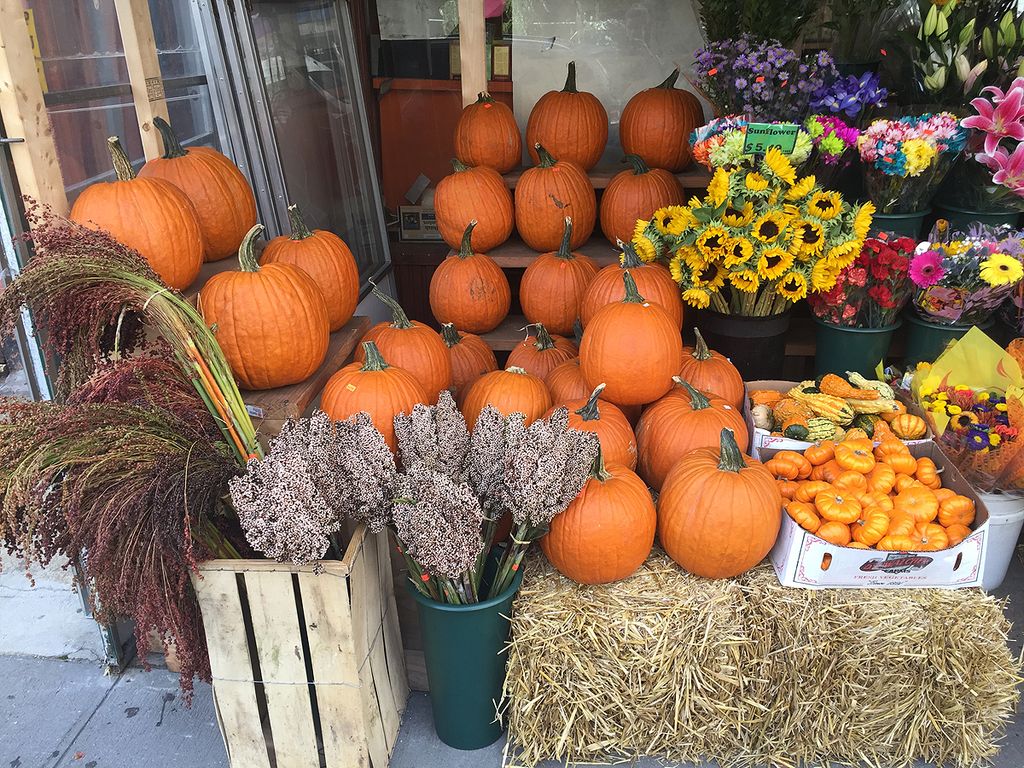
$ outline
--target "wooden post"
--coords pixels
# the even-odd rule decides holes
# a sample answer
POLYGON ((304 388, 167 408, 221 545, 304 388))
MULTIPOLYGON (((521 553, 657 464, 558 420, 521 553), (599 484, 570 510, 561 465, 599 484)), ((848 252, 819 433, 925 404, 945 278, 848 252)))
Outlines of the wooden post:
POLYGON ((485 26, 483 12, 483 0, 458 0, 460 61, 461 74, 462 96, 464 107, 476 101, 479 92, 487 90, 485 26))
POLYGON ((168 113, 150 13, 148 0, 113 0, 123 45, 145 157, 149 160, 160 156, 161 150, 158 133, 152 122, 154 117, 159 116, 168 121, 168 113))
POLYGON ((24 142, 7 145, 11 153, 21 193, 51 207, 57 214, 65 215, 69 209, 64 183, 58 162, 51 124, 45 104, 31 39, 22 3, 17 0, 0 0, 0 110, 8 138, 23 138, 24 142))

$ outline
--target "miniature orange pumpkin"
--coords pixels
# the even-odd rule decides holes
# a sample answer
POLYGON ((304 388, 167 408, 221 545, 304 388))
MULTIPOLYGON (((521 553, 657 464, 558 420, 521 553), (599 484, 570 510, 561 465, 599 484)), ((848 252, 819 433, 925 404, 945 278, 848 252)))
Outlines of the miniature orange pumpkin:
POLYGON ((922 457, 917 460, 915 478, 924 485, 933 490, 941 487, 941 481, 939 477, 938 470, 933 460, 928 457, 922 457))
POLYGON ((777 483, 781 494, 784 500, 792 500, 800 487, 800 483, 792 480, 778 480, 777 483))
POLYGON ((946 533, 950 547, 956 546, 973 533, 967 525, 954 524, 946 527, 946 533))
POLYGON ((818 530, 821 524, 821 520, 813 504, 805 502, 791 501, 785 505, 786 512, 796 523, 809 532, 814 533, 818 530))
POLYGON ((815 533, 818 537, 833 544, 846 547, 851 541, 851 533, 849 525, 834 521, 826 521, 819 527, 815 533))
POLYGON ((832 490, 832 485, 824 480, 808 480, 801 483, 797 491, 794 495, 794 499, 798 501, 812 503, 818 493, 825 491, 832 490))
POLYGON ((917 526, 913 535, 915 542, 915 549, 921 551, 937 551, 945 549, 949 546, 949 541, 945 529, 940 525, 932 523, 924 523, 917 526))
POLYGON ((970 498, 960 495, 954 495, 939 502, 938 522, 946 528, 954 525, 969 526, 973 523, 976 515, 975 504, 970 498))
POLYGON ((916 479, 909 475, 898 473, 895 480, 892 491, 897 494, 910 487, 917 485, 921 485, 916 479))
POLYGON ((815 507, 819 513, 824 519, 849 525, 855 521, 861 516, 862 508, 855 494, 846 494, 833 488, 832 490, 823 491, 817 494, 814 501, 815 507))
POLYGON ((875 466, 876 460, 873 454, 873 445, 870 439, 863 440, 846 438, 847 439, 835 445, 835 460, 843 470, 852 470, 864 475, 868 474, 875 466))
POLYGON ((824 464, 831 460, 835 457, 835 443, 829 439, 817 445, 813 445, 807 448, 804 453, 805 458, 814 466, 819 466, 824 464))
POLYGON ((868 488, 865 476, 853 470, 844 470, 834 479, 833 484, 834 488, 843 493, 852 493, 859 494, 867 492, 868 488))
POLYGON ((876 544, 876 549, 884 551, 898 551, 902 552, 915 551, 916 547, 916 543, 910 534, 891 534, 885 537, 876 544))
POLYGON ((909 513, 917 523, 928 523, 935 519, 938 513, 939 505, 934 493, 928 488, 921 486, 910 486, 899 492, 894 501, 894 507, 897 511, 909 513))
POLYGON ((891 466, 883 462, 878 462, 866 476, 869 491, 887 494, 893 489, 896 479, 896 472, 891 466))
POLYGON ((927 426, 924 420, 918 416, 906 413, 901 413, 893 418, 888 424, 895 435, 905 440, 915 440, 924 437, 927 431, 927 426))
POLYGON ((890 523, 890 518, 885 512, 877 509, 864 510, 861 515, 851 526, 853 539, 858 542, 870 546, 875 544, 887 534, 890 523))
POLYGON ((916 523, 912 515, 906 512, 894 509, 889 514, 890 518, 889 535, 900 536, 909 536, 913 533, 916 523))
POLYGON ((899 474, 913 475, 916 471, 917 463, 906 445, 897 440, 887 440, 875 447, 875 455, 877 460, 887 463, 899 474))
POLYGON ((803 455, 794 451, 784 450, 776 454, 763 464, 778 479, 796 480, 808 478, 812 469, 811 465, 803 455))

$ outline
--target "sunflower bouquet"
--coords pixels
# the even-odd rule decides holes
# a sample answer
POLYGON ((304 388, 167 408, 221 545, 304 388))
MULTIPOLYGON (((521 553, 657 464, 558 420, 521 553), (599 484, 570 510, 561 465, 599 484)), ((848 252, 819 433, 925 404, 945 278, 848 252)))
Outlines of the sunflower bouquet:
MULTIPOLYGON (((736 166, 751 165, 757 161, 755 155, 744 152, 748 120, 734 115, 717 118, 691 132, 690 139, 694 160, 711 170, 721 167, 729 170, 736 166)), ((811 134, 802 126, 798 132, 796 142, 789 159, 794 166, 799 167, 807 161, 814 147, 811 134)))
POLYGON ((743 316, 768 316, 782 313, 811 292, 827 291, 834 285, 840 271, 851 264, 860 253, 875 210, 870 203, 851 207, 838 192, 823 190, 812 176, 799 177, 791 161, 774 146, 755 165, 716 170, 703 200, 695 198, 687 205, 660 208, 649 221, 637 221, 632 244, 643 261, 666 257, 673 277, 680 286, 683 300, 694 307, 743 316))

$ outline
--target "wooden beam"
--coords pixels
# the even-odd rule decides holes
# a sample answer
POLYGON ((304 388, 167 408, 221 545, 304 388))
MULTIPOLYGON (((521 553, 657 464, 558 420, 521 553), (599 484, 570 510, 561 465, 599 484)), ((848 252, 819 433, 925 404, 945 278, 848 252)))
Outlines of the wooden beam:
POLYGON ((153 124, 153 118, 159 116, 168 121, 168 113, 150 13, 148 0, 113 0, 125 55, 145 158, 149 160, 160 156, 161 150, 158 132, 153 124))
POLYGON ((483 0, 458 0, 460 61, 463 105, 468 105, 476 101, 478 93, 487 89, 485 28, 483 10, 483 0))
POLYGON ((0 0, 0 112, 8 138, 23 138, 24 142, 7 145, 11 153, 18 182, 21 193, 51 207, 58 214, 67 214, 68 203, 63 179, 58 162, 50 119, 44 102, 42 85, 34 54, 33 43, 22 2, 18 0, 0 0))

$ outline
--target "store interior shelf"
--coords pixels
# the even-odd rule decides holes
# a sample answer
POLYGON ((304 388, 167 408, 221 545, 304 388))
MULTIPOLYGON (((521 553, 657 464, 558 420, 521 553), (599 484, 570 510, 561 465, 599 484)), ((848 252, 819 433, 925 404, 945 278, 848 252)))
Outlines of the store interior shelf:
MULTIPOLYGON (((488 252, 489 256, 503 269, 524 269, 530 265, 539 254, 533 250, 520 239, 516 233, 511 238, 501 245, 488 252)), ((606 240, 599 235, 591 238, 575 251, 589 257, 601 268, 616 261, 618 257, 618 251, 606 240)))
MULTIPOLYGON (((710 174, 704 169, 700 167, 692 167, 689 170, 676 174, 684 189, 704 189, 710 180, 710 174)), ((596 167, 587 172, 592 185, 596 190, 605 189, 614 176, 626 169, 624 165, 608 167, 596 167)), ((518 168, 503 175, 508 186, 514 189, 518 183, 520 176, 526 168, 518 168)))

